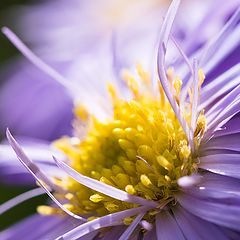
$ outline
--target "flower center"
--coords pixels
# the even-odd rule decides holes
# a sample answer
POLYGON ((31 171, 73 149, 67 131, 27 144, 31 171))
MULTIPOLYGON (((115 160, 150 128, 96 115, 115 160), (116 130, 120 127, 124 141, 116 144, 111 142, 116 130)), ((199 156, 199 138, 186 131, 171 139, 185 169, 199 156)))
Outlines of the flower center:
MULTIPOLYGON (((139 77, 138 82, 127 71, 124 75, 127 85, 133 96, 132 100, 128 101, 122 99, 117 96, 115 88, 110 84, 108 88, 112 98, 113 106, 113 116, 109 119, 102 121, 88 114, 86 110, 81 106, 77 106, 75 110, 76 120, 74 125, 79 127, 80 123, 88 126, 85 136, 77 142, 70 138, 64 138, 57 141, 54 145, 63 151, 69 158, 71 167, 82 174, 118 188, 132 194, 159 202, 159 204, 163 204, 174 199, 174 195, 178 189, 177 180, 181 177, 192 174, 197 171, 197 164, 192 156, 188 141, 184 132, 163 92, 161 86, 159 86, 159 94, 154 94, 150 82, 148 74, 139 66, 137 68, 139 77), (141 88, 138 87, 138 83, 141 83, 141 88)), ((71 211, 80 214, 84 214, 95 213, 97 217, 130 208, 137 207, 131 203, 125 203, 87 188, 77 182, 69 177, 55 181, 70 193, 62 196, 70 202, 66 205, 71 211)), ((172 80, 172 85, 175 90, 177 100, 180 93, 181 85, 181 80, 177 77, 172 80)), ((199 132, 205 127, 198 124, 199 132)))

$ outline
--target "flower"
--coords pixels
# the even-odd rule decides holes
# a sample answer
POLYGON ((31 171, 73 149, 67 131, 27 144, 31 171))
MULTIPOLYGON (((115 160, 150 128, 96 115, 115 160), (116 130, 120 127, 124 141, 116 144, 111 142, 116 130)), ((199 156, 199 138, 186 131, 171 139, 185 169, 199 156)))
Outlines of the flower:
MULTIPOLYGON (((210 81, 206 75, 231 51, 224 43, 224 39, 231 40, 231 47, 235 49, 238 45, 240 8, 236 11, 219 34, 196 55, 194 54, 189 60, 171 34, 172 27, 180 1, 174 0, 171 4, 161 28, 157 62, 159 84, 151 85, 151 76, 138 64, 136 77, 125 71, 123 75, 127 87, 123 88, 119 97, 117 89, 112 83, 108 87, 114 112, 106 119, 103 111, 93 116, 93 110, 76 103, 74 127, 75 133, 73 138, 64 138, 55 142, 55 146, 63 151, 69 160, 63 161, 53 157, 57 165, 66 175, 54 173, 47 175, 27 157, 8 129, 7 134, 9 142, 21 162, 32 174, 44 191, 50 196, 54 203, 49 206, 39 206, 38 213, 50 216, 46 218, 34 216, 32 224, 28 220, 15 228, 2 232, 2 238, 25 235, 28 228, 45 223, 46 229, 43 233, 41 229, 35 231, 33 237, 67 239, 90 238, 141 239, 209 239, 213 235, 221 239, 237 239, 239 235, 239 188, 240 184, 238 167, 239 151, 239 88, 239 63, 210 81), (184 60, 175 62, 174 69, 166 69, 166 54, 170 38, 184 60), (181 78, 174 72, 181 73, 181 78), (128 97, 121 96, 128 93, 128 97)), ((12 32, 5 28, 4 32, 15 45, 36 64, 64 85, 74 97, 78 92, 77 83, 69 83, 55 71, 41 61, 27 49, 12 32)), ((23 199, 42 194, 41 190, 24 195, 23 199)), ((0 208, 3 212, 10 207, 7 203, 0 208)), ((103 107, 109 109, 105 101, 103 107)))

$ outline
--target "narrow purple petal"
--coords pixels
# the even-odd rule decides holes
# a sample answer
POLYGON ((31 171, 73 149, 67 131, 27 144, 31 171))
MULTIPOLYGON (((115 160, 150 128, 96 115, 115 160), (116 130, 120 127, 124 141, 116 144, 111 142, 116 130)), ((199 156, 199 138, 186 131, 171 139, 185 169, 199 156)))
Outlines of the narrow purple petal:
POLYGON ((226 109, 223 109, 215 119, 213 119, 211 123, 209 123, 208 129, 205 135, 205 138, 209 137, 216 129, 220 128, 224 125, 233 117, 238 113, 240 112, 240 96, 238 96, 236 100, 225 108, 226 109))
POLYGON ((156 217, 156 226, 157 240, 175 239, 176 240, 184 240, 185 238, 182 232, 173 216, 167 211, 162 210, 156 217))
POLYGON ((9 142, 16 154, 21 163, 25 166, 24 167, 34 175, 35 175, 39 182, 43 181, 46 184, 52 189, 54 189, 58 191, 62 191, 61 190, 59 187, 52 183, 52 182, 37 166, 37 165, 32 162, 26 155, 17 142, 11 134, 9 130, 10 129, 7 129, 6 134, 9 142))
POLYGON ((153 201, 147 200, 143 198, 129 194, 121 190, 101 182, 91 178, 83 175, 79 173, 70 167, 65 163, 60 161, 55 158, 54 159, 58 166, 62 169, 73 178, 81 184, 94 190, 102 193, 113 198, 117 199, 121 201, 134 203, 146 206, 153 207, 157 207, 158 205, 157 203, 153 201))
POLYGON ((186 122, 182 115, 181 111, 170 89, 171 89, 169 85, 165 70, 165 61, 166 49, 172 27, 180 2, 180 0, 173 0, 169 8, 161 28, 159 45, 158 54, 158 73, 161 84, 168 99, 176 115, 186 134, 189 139, 189 130, 186 122))
POLYGON ((207 113, 205 114, 208 122, 211 123, 221 111, 237 99, 240 92, 240 83, 239 81, 239 85, 236 87, 229 93, 223 98, 211 107, 209 111, 205 112, 207 113))
POLYGON ((240 84, 240 81, 238 77, 240 73, 240 64, 236 64, 236 65, 229 69, 219 76, 213 81, 209 82, 209 84, 208 84, 202 88, 201 93, 201 105, 198 107, 201 109, 205 108, 220 96, 227 93, 240 84))
POLYGON ((234 14, 225 25, 219 33, 219 34, 215 35, 217 36, 209 42, 204 49, 202 53, 202 55, 200 59, 200 63, 201 65, 204 63, 213 56, 216 51, 218 50, 220 45, 224 42, 226 38, 230 33, 234 27, 240 19, 240 8, 238 8, 236 12, 234 14))
POLYGON ((132 216, 141 213, 142 211, 146 211, 150 208, 144 207, 140 207, 138 208, 134 208, 119 212, 107 215, 102 217, 83 224, 77 227, 61 236, 59 236, 58 240, 74 240, 100 228, 108 227, 118 225, 123 225, 122 221, 124 218, 132 216))
POLYGON ((76 88, 76 86, 74 85, 66 79, 59 73, 44 62, 38 57, 21 41, 9 28, 3 26, 2 31, 5 35, 21 53, 28 59, 36 66, 41 70, 50 76, 62 85, 71 92, 75 92, 74 88, 76 88))
MULTIPOLYGON (((44 182, 45 179, 45 178, 40 179, 37 175, 37 174, 40 175, 41 177, 46 175, 41 174, 41 176, 39 173, 40 169, 38 169, 38 167, 36 171, 36 165, 33 165, 33 164, 29 158, 28 158, 19 145, 16 141, 11 134, 9 130, 7 130, 7 136, 10 143, 18 157, 21 162, 28 170, 38 182, 38 183, 42 188, 54 202, 54 203, 66 213, 72 217, 85 222, 86 220, 84 218, 73 213, 64 207, 54 196, 42 182, 44 182)), ((46 179, 49 181, 50 181, 47 177, 46 179)), ((45 182, 47 184, 49 184, 49 182, 45 182)))
POLYGON ((26 192, 22 194, 21 194, 14 198, 9 200, 1 205, 0 206, 0 215, 12 208, 23 202, 28 200, 34 197, 39 196, 45 194, 45 191, 40 188, 38 188, 26 192))
POLYGON ((129 239, 130 236, 137 226, 145 214, 147 212, 143 212, 139 214, 130 225, 124 232, 120 237, 119 240, 122 240, 129 239))
POLYGON ((233 134, 240 133, 240 120, 239 116, 236 116, 226 123, 226 125, 222 127, 222 129, 214 133, 214 137, 217 137, 229 135, 233 134))
POLYGON ((240 135, 239 133, 235 133, 237 134, 234 134, 213 138, 209 141, 201 146, 201 151, 219 149, 223 149, 235 151, 240 151, 240 147, 239 143, 240 135))
POLYGON ((198 104, 199 99, 198 82, 198 64, 196 59, 194 59, 193 62, 193 94, 192 105, 192 109, 191 114, 192 112, 191 123, 191 141, 193 144, 193 135, 195 130, 197 118, 198 104))

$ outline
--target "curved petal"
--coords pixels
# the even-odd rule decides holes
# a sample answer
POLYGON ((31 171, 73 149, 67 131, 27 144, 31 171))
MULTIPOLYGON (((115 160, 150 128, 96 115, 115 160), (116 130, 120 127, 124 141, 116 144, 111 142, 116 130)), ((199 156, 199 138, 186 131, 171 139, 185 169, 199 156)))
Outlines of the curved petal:
POLYGON ((240 154, 219 154, 215 155, 211 155, 202 157, 199 158, 200 162, 200 163, 199 167, 210 171, 216 173, 232 177, 240 178, 240 154))
POLYGON ((210 222, 233 229, 237 231, 239 231, 240 219, 239 217, 240 213, 240 201, 236 202, 236 201, 231 202, 231 199, 225 199, 225 201, 219 202, 215 201, 211 201, 208 199, 201 199, 197 197, 193 196, 189 194, 180 194, 176 196, 181 206, 182 206, 190 212, 195 215, 210 222))
POLYGON ((221 231, 221 227, 217 227, 217 226, 193 215, 181 207, 181 206, 177 205, 177 207, 173 208, 173 213, 176 220, 179 226, 182 230, 186 239, 193 239, 198 240, 207 239, 211 239, 211 236, 214 236, 215 239, 227 240, 229 238, 225 237, 221 231))
POLYGON ((127 217, 135 215, 143 211, 145 211, 149 208, 143 207, 138 207, 140 208, 135 208, 126 210, 119 212, 107 215, 91 221, 83 224, 64 234, 57 239, 60 240, 74 240, 98 229, 106 227, 118 225, 122 225, 122 220, 127 217))
POLYGON ((102 193, 113 198, 117 199, 121 201, 134 203, 150 207, 157 207, 158 203, 155 202, 150 200, 147 200, 143 198, 129 194, 128 193, 117 188, 111 186, 104 183, 91 178, 83 175, 79 173, 70 167, 65 163, 60 161, 55 158, 54 159, 58 166, 71 176, 73 178, 81 184, 94 190, 102 193))
POLYGON ((156 216, 156 226, 157 240, 175 239, 178 240, 184 240, 185 238, 182 231, 181 230, 173 216, 167 211, 163 210, 156 216))
POLYGON ((60 235, 72 229, 81 223, 73 219, 71 219, 65 216, 44 216, 38 215, 36 214, 25 219, 0 233, 0 239, 2 240, 17 239, 26 239, 30 240, 43 239, 54 239, 60 235))

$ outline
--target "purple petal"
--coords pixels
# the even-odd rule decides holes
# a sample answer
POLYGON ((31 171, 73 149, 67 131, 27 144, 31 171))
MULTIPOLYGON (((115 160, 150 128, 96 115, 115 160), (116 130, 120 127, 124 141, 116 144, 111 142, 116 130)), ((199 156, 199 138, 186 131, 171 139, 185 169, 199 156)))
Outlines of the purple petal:
POLYGON ((70 91, 70 95, 71 97, 73 93, 76 92, 76 86, 66 79, 58 72, 52 68, 39 58, 22 42, 11 30, 6 27, 4 27, 3 26, 2 31, 6 36, 20 52, 36 66, 44 72, 50 76, 62 85, 68 90, 70 91))
POLYGON ((55 158, 54 159, 58 166, 71 176, 73 178, 81 184, 94 190, 102 193, 113 198, 117 199, 121 201, 134 203, 151 207, 155 207, 159 205, 157 203, 153 201, 147 200, 143 198, 129 194, 121 190, 101 182, 91 178, 83 175, 79 173, 70 167, 65 163, 60 161, 55 158))
POLYGON ((129 239, 130 236, 137 226, 145 214, 147 212, 143 212, 139 214, 130 225, 124 232, 120 237, 119 240, 122 240, 129 239))
MULTIPOLYGON (((42 188, 54 202, 54 203, 66 213, 70 216, 77 219, 85 222, 87 220, 73 213, 64 207, 54 196, 42 182, 44 182, 51 187, 54 187, 51 189, 56 189, 56 186, 44 175, 36 165, 32 163, 32 162, 25 154, 21 148, 13 137, 8 129, 7 130, 7 137, 17 156, 21 162, 28 170, 38 182, 38 183, 42 188)), ((60 193, 64 191, 60 188, 56 190, 60 193)))
POLYGON ((202 177, 201 182, 190 188, 183 188, 181 189, 184 193, 189 194, 196 197, 200 199, 206 199, 210 201, 217 202, 240 202, 240 193, 239 188, 240 184, 240 180, 235 178, 219 175, 221 174, 216 174, 208 172, 202 175, 202 177))
POLYGON ((9 200, 1 205, 0 206, 0 215, 12 208, 23 202, 32 198, 38 196, 45 194, 45 190, 44 192, 41 188, 36 188, 38 189, 34 189, 17 196, 17 197, 14 198, 9 200))
POLYGON ((185 238, 182 232, 173 216, 167 211, 163 210, 156 216, 156 226, 157 240, 175 239, 178 240, 184 240, 185 238))
POLYGON ((43 239, 54 239, 60 235, 73 228, 80 224, 79 221, 77 221, 71 218, 64 216, 57 216, 59 217, 53 216, 48 216, 34 215, 30 217, 27 217, 29 218, 23 220, 19 223, 0 233, 0 239, 2 240, 17 239, 26 239, 30 240, 43 239))
POLYGON ((236 151, 240 151, 240 143, 239 145, 240 134, 238 133, 234 134, 219 137, 213 138, 208 142, 203 144, 201 148, 201 151, 219 149, 236 151))
POLYGON ((208 84, 202 88, 201 93, 201 102, 202 102, 199 108, 201 109, 205 108, 220 96, 224 94, 229 92, 229 91, 237 86, 240 82, 239 78, 236 76, 239 76, 240 72, 240 64, 236 64, 236 65, 229 69, 219 76, 213 81, 209 82, 209 84, 208 84))
POLYGON ((240 83, 239 81, 239 85, 236 87, 224 97, 210 108, 210 110, 205 113, 208 123, 211 123, 224 108, 232 103, 237 99, 240 92, 240 83))
POLYGON ((200 163, 199 167, 210 171, 216 173, 223 175, 239 178, 240 178, 240 154, 218 154, 216 155, 212 155, 201 157, 199 158, 200 162, 200 163))
POLYGON ((235 117, 231 119, 231 120, 227 122, 225 126, 220 130, 214 133, 214 136, 217 137, 228 135, 239 133, 240 133, 240 120, 239 116, 235 116, 235 117))
POLYGON ((165 69, 165 58, 167 45, 172 27, 180 2, 179 0, 173 0, 169 8, 161 28, 159 45, 158 54, 158 73, 161 84, 168 99, 175 113, 185 132, 188 138, 189 136, 189 130, 186 122, 182 115, 179 107, 170 89, 170 88, 166 74, 165 69))
POLYGON ((200 59, 200 63, 201 65, 206 62, 209 61, 207 60, 212 58, 212 57, 219 48, 220 45, 224 42, 226 38, 230 33, 239 20, 240 18, 240 7, 229 20, 222 29, 216 36, 216 37, 209 42, 209 43, 204 49, 202 53, 202 55, 200 59))
POLYGON ((173 213, 176 220, 179 226, 183 232, 186 239, 192 239, 199 240, 212 238, 209 236, 214 236, 215 239, 227 240, 228 238, 224 236, 220 229, 222 229, 213 224, 195 216, 190 213, 182 208, 181 206, 177 205, 177 207, 173 208, 173 213))
POLYGON ((149 209, 146 207, 141 207, 137 208, 134 208, 119 212, 107 215, 91 221, 83 224, 66 233, 58 238, 58 240, 74 240, 86 235, 87 234, 98 229, 106 227, 118 225, 123 225, 122 221, 124 218, 132 216, 141 213, 142 211, 146 211, 149 209))
MULTIPOLYGON (((65 89, 46 75, 33 66, 23 61, 12 66, 3 77, 6 81, 0 88, 0 112, 1 120, 0 129, 1 133, 5 134, 6 128, 9 127, 15 135, 21 135, 51 141, 61 137, 62 135, 71 134, 72 130, 71 124, 73 117, 72 109, 73 105, 72 101, 67 94, 65 89)), ((63 67, 61 63, 61 66, 55 66, 61 69, 65 74, 67 68, 66 63, 63 67)))
POLYGON ((192 105, 192 109, 191 114, 192 112, 191 123, 191 133, 192 131, 191 137, 192 137, 191 141, 193 144, 193 135, 195 130, 197 118, 198 106, 199 97, 198 86, 198 64, 196 59, 194 59, 193 64, 193 94, 192 105))
POLYGON ((195 215, 201 218, 216 224, 234 229, 238 231, 239 231, 240 219, 239 217, 240 213, 240 202, 231 201, 231 199, 226 199, 225 201, 221 202, 214 202, 207 199, 202 199, 186 194, 180 194, 176 196, 178 201, 180 204, 182 206, 190 212, 195 215))
POLYGON ((17 142, 11 134, 9 130, 7 128, 6 134, 9 142, 16 154, 21 163, 23 164, 26 169, 34 175, 39 182, 43 181, 46 184, 53 189, 56 189, 60 191, 59 187, 52 183, 52 181, 36 166, 26 155, 17 142))

